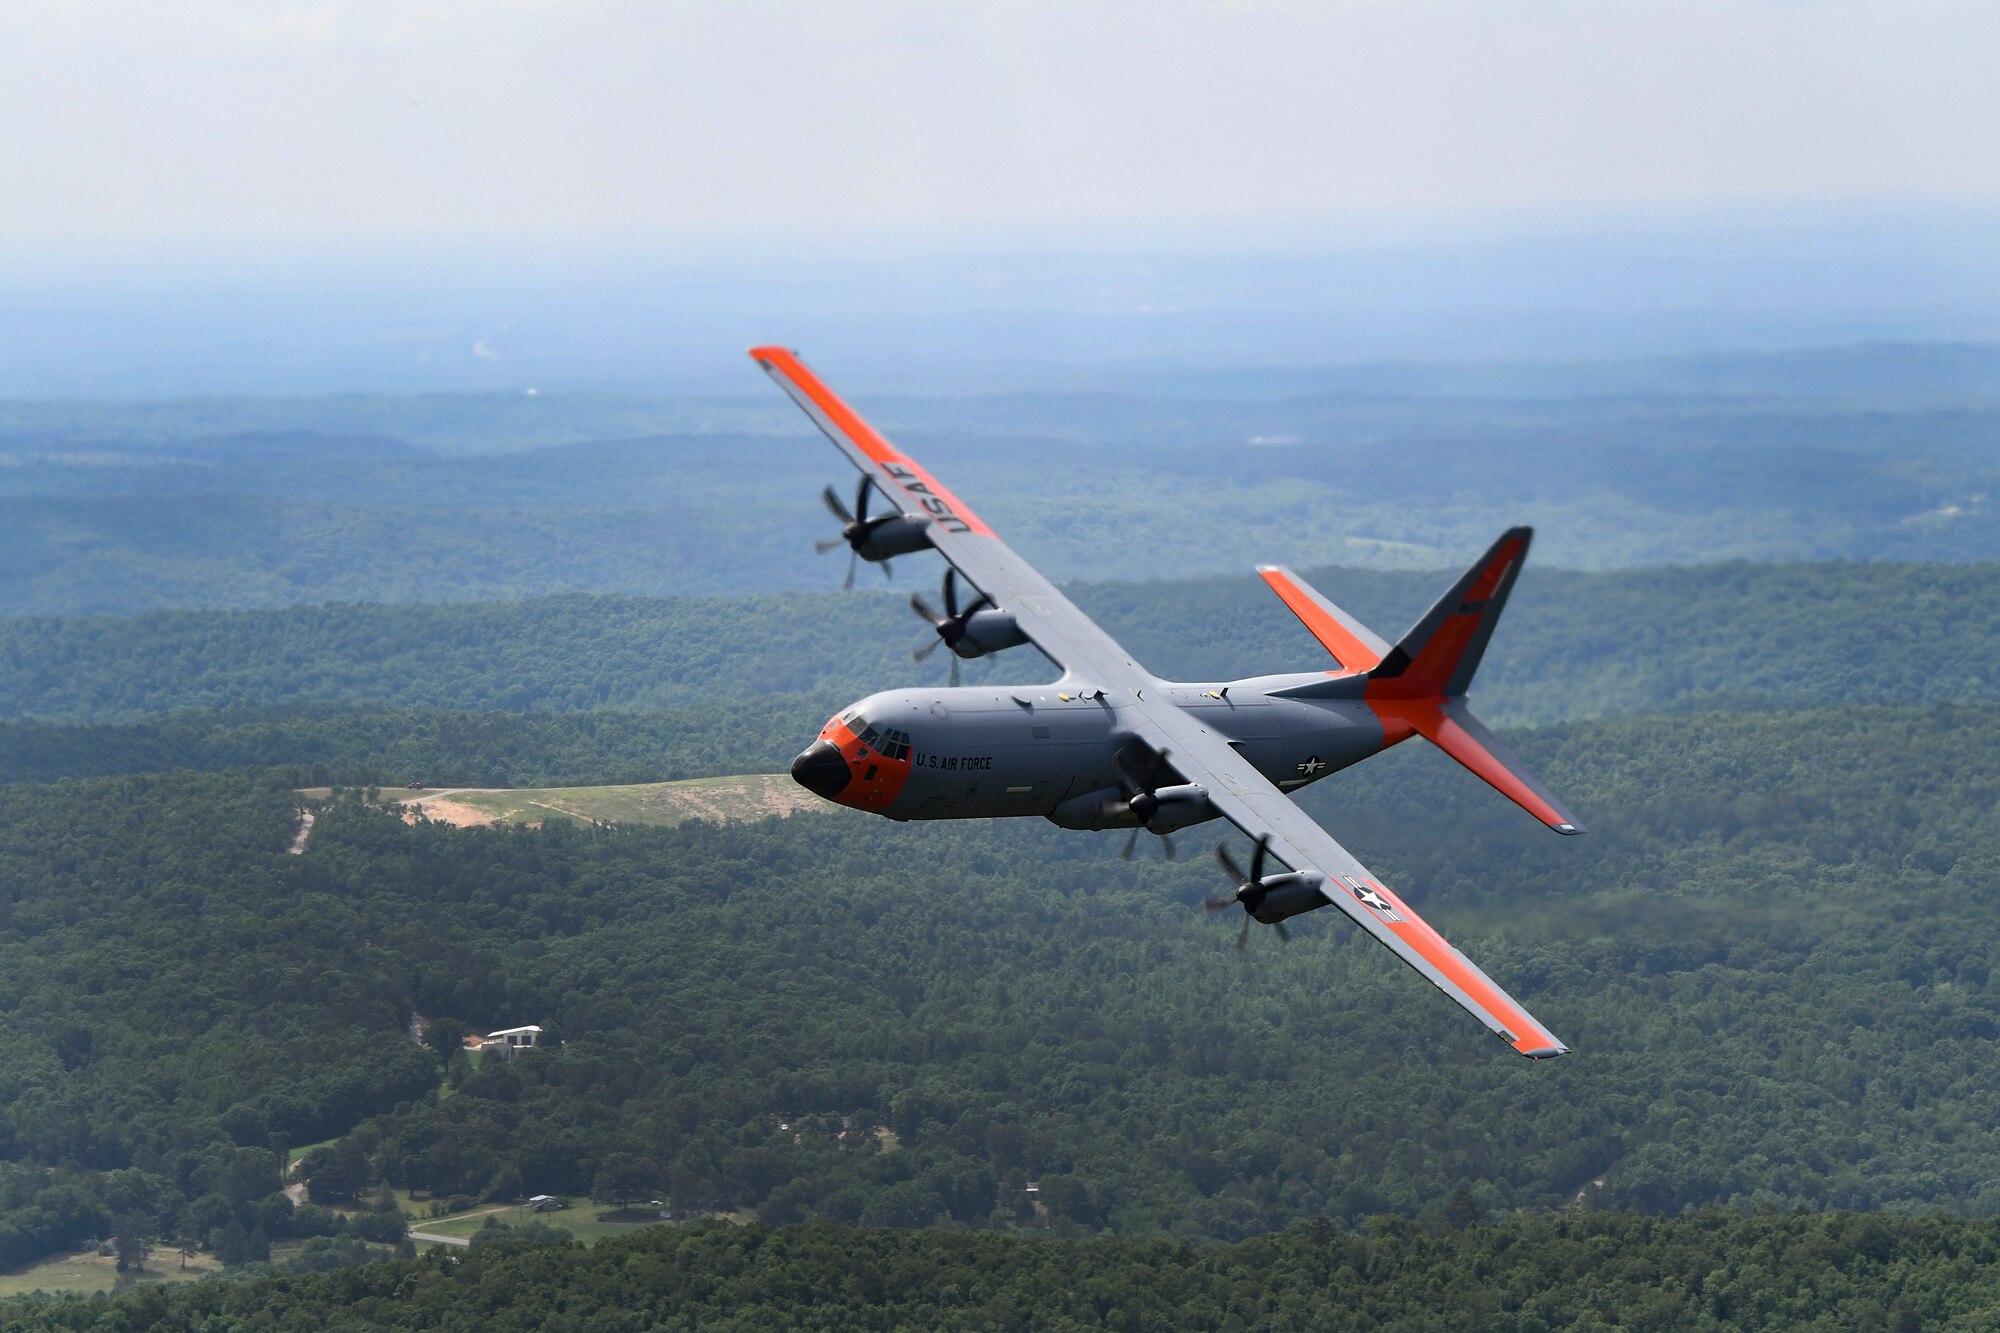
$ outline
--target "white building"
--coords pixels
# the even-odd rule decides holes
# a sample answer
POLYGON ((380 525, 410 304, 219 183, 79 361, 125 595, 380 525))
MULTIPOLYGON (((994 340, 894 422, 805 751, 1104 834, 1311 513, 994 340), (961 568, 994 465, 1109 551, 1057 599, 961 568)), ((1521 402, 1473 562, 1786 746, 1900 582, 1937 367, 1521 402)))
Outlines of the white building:
POLYGON ((478 1043, 477 1050, 500 1050, 509 1055, 519 1050, 537 1047, 542 1028, 538 1025, 527 1025, 519 1027, 504 1029, 488 1033, 478 1043))

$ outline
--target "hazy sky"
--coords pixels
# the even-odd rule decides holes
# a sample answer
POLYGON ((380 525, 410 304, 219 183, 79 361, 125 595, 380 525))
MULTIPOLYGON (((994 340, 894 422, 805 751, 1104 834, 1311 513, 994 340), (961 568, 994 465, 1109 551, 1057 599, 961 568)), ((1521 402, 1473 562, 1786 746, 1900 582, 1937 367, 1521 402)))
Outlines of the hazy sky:
POLYGON ((934 0, 630 3, 620 0, 0 0, 0 236, 19 246, 99 238, 617 232, 710 236, 968 225, 984 230, 1136 222, 1222 223, 1669 206, 1701 201, 2000 196, 2000 3, 1848 0, 1537 0, 1329 2, 944 4, 934 0))

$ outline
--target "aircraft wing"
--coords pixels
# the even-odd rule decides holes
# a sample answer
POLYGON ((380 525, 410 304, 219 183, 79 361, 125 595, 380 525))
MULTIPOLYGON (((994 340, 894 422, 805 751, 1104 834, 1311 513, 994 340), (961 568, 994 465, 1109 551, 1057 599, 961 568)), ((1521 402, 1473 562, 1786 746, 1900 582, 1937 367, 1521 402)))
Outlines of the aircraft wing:
POLYGON ((749 353, 880 491, 907 514, 928 518, 930 544, 973 585, 1014 616, 1025 637, 1069 675, 1082 692, 1141 688, 1152 679, 1120 645, 997 537, 989 526, 917 462, 902 453, 842 401, 790 350, 760 346, 749 353))
POLYGON ((928 516, 931 545, 964 576, 1013 616, 1028 639, 1063 670, 1086 698, 1099 688, 1098 702, 1114 711, 1121 727, 1168 757, 1187 781, 1204 787, 1217 811, 1252 839, 1269 838, 1269 852, 1294 870, 1323 875, 1323 892, 1339 910, 1526 1057, 1545 1059, 1569 1049, 1386 887, 1219 735, 1157 693, 1158 682, 1103 630, 1002 542, 985 522, 922 467, 881 436, 818 379, 795 354, 780 347, 758 347, 749 353, 866 475, 906 513, 928 516))
POLYGON ((1189 782, 1202 786, 1218 812, 1253 840, 1267 837, 1269 852, 1295 871, 1315 872, 1324 877, 1322 891, 1330 903, 1524 1056, 1539 1059, 1565 1054, 1569 1048, 1370 872, 1223 738, 1171 702, 1139 697, 1117 700, 1120 721, 1155 750, 1167 753, 1172 766, 1189 782))

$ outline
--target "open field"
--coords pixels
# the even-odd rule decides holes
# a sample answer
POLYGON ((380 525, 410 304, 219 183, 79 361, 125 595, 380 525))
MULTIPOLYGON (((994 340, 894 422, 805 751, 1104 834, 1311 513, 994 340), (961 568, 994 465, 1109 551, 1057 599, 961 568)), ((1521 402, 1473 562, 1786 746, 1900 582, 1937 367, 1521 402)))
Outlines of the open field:
POLYGON ((781 774, 731 776, 623 786, 497 790, 459 790, 405 803, 409 808, 422 810, 426 816, 458 824, 493 822, 537 822, 553 815, 613 823, 674 824, 690 819, 732 822, 793 813, 800 809, 826 805, 781 774))
POLYGON ((647 1209, 614 1210, 586 1203, 545 1213, 533 1213, 524 1206, 484 1206, 449 1217, 436 1219, 412 1217, 412 1229, 433 1235, 471 1238, 477 1234, 491 1217, 512 1226, 533 1222, 568 1230, 579 1242, 589 1244, 608 1237, 627 1234, 640 1227, 659 1224, 659 1220, 647 1209))
MULTIPOLYGON (((60 1253, 23 1268, 0 1274, 0 1299, 40 1291, 49 1292, 66 1291, 88 1294, 112 1291, 121 1275, 117 1271, 115 1258, 94 1253, 60 1253)), ((186 1271, 182 1271, 178 1250, 168 1247, 156 1250, 136 1279, 139 1283, 192 1280, 220 1269, 220 1264, 210 1255, 200 1254, 190 1257, 186 1271)))
MULTIPOLYGON (((420 790, 382 789, 378 799, 459 826, 502 823, 539 823, 551 817, 613 823, 674 825, 693 818, 717 822, 753 821, 771 815, 786 816, 803 809, 834 810, 832 806, 801 789, 786 774, 750 774, 620 786, 499 789, 451 788, 420 790)), ((325 798, 328 789, 303 789, 302 796, 325 798)))

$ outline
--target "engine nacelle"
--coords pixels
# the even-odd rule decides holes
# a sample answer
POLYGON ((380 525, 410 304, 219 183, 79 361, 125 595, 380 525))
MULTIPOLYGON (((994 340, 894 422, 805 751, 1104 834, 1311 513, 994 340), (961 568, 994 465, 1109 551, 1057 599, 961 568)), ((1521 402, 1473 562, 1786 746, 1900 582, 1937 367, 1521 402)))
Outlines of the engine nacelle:
POLYGON ((1008 611, 990 609, 977 612, 966 620, 961 637, 949 647, 960 658, 972 659, 1028 643, 1014 615, 1008 611))
MULTIPOLYGON (((1104 788, 1065 800, 1045 817, 1062 827, 1095 831, 1113 827, 1130 828, 1138 822, 1124 794, 1116 788, 1104 788)), ((1209 801, 1206 789, 1195 783, 1160 788, 1153 793, 1159 805, 1145 827, 1157 834, 1165 834, 1218 817, 1219 813, 1209 801)))
POLYGON ((1239 892, 1238 898, 1250 915, 1260 923, 1274 925, 1288 918, 1329 905, 1330 900, 1320 887, 1324 881, 1320 875, 1302 872, 1294 872, 1265 877, 1249 888, 1239 892))
POLYGON ((1046 818, 1061 827, 1082 830, 1100 830, 1108 826, 1116 811, 1125 809, 1122 795, 1116 788, 1103 788, 1065 799, 1047 814, 1046 818))
POLYGON ((1146 822, 1146 828, 1157 834, 1165 834, 1218 817, 1219 813, 1209 801, 1206 789, 1195 783, 1158 788, 1153 794, 1159 804, 1154 814, 1146 822))
POLYGON ((873 562, 879 562, 931 548, 928 532, 929 520, 918 516, 903 514, 878 523, 870 520, 872 525, 854 549, 861 558, 873 562))

